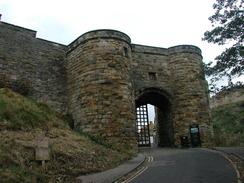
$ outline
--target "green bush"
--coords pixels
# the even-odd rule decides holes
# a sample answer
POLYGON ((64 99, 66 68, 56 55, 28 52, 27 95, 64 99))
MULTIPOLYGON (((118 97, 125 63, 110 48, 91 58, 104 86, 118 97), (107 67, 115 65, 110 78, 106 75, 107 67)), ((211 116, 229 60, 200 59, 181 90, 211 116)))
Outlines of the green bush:
POLYGON ((212 112, 212 120, 215 137, 215 142, 217 146, 244 146, 244 108, 243 106, 244 102, 237 102, 239 103, 230 104, 222 106, 212 109, 211 114, 212 112))

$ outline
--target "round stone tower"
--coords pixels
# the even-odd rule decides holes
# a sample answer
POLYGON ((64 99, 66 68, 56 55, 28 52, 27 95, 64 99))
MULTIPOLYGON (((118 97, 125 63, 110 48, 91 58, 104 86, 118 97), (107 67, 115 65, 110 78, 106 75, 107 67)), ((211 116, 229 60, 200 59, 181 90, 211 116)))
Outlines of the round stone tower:
POLYGON ((69 104, 69 112, 72 116, 74 120, 74 127, 97 138, 109 144, 117 145, 119 149, 136 149, 137 145, 134 128, 134 109, 132 87, 129 75, 131 56, 130 38, 125 34, 121 32, 113 30, 96 30, 84 34, 69 45, 69 50, 67 54, 67 70, 68 82, 69 104))
POLYGON ((199 126, 201 140, 203 144, 207 144, 211 138, 211 128, 209 116, 209 106, 208 87, 207 82, 204 75, 202 59, 201 50, 197 47, 189 45, 180 45, 168 49, 169 55, 169 61, 172 73, 172 84, 174 95, 174 101, 173 120, 175 136, 176 144, 179 145, 180 143, 180 136, 189 136, 190 132, 190 126, 195 124, 199 126))

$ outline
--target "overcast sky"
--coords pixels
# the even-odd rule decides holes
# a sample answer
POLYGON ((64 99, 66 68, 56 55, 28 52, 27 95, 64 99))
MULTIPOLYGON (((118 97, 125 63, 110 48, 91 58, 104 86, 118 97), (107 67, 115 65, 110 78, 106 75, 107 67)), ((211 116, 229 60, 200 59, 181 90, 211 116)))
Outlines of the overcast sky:
POLYGON ((2 15, 2 21, 32 29, 37 31, 37 36, 45 39, 64 44, 68 44, 85 32, 97 29, 114 29, 119 30, 129 35, 133 43, 167 48, 173 46, 181 44, 190 44, 198 46, 202 49, 204 60, 206 62, 213 59, 220 51, 221 47, 201 41, 204 31, 209 30, 211 27, 208 17, 213 14, 212 5, 214 0, 134 0, 68 0, 64 1, 60 0, 0 0, 0 12, 2 15))
MULTIPOLYGON (((37 31, 37 37, 60 43, 67 45, 79 36, 85 32, 97 29, 113 29, 121 31, 130 36, 132 43, 166 48, 169 47, 182 44, 188 44, 195 45, 201 48, 204 62, 212 61, 224 48, 216 45, 205 42, 201 40, 205 31, 211 29, 211 25, 208 19, 213 13, 212 5, 216 0, 125 0, 38 0, 0 0, 0 14, 2 14, 2 21, 35 30, 37 31)), ((240 80, 244 81, 244 77, 240 80)))

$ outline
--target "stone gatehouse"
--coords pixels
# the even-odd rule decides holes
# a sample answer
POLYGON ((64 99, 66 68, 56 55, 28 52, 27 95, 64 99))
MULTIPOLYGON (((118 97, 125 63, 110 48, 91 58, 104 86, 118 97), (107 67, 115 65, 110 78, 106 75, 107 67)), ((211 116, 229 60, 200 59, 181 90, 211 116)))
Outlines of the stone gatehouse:
POLYGON ((211 133, 211 128, 209 118, 209 109, 207 83, 204 76, 201 51, 198 47, 190 45, 183 45, 167 48, 162 48, 132 44, 129 36, 121 32, 113 30, 97 30, 85 33, 68 45, 64 45, 37 38, 35 31, 9 24, 4 22, 0 22, 0 74, 10 81, 20 80, 29 83, 28 95, 33 98, 46 103, 57 111, 71 115, 74 120, 74 128, 102 137, 110 143, 114 143, 123 148, 133 148, 137 147, 136 108, 146 104, 151 104, 157 107, 157 128, 160 146, 178 146, 182 135, 189 136, 189 125, 198 123, 202 142, 207 143, 211 133))

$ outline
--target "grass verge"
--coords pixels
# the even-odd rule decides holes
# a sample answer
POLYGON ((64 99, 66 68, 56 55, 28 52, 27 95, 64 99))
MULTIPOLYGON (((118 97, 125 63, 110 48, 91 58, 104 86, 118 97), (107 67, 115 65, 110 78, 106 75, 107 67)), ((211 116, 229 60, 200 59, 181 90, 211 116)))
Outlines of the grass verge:
POLYGON ((244 101, 241 102, 235 103, 234 103, 217 107, 212 109, 211 113, 213 126, 215 137, 215 145, 218 146, 244 146, 244 101))
POLYGON ((8 89, 2 88, 0 90, 0 178, 0 182, 11 183, 54 182, 74 182, 77 176, 91 173, 103 171, 116 166, 122 162, 131 158, 134 154, 129 151, 118 152, 114 147, 108 145, 103 141, 101 142, 89 136, 71 130, 66 120, 59 114, 51 110, 47 105, 39 103, 24 97, 8 89), (46 162, 44 167, 41 166, 41 162, 35 160, 35 152, 36 144, 35 139, 41 134, 48 138, 50 154, 50 160, 46 162))

